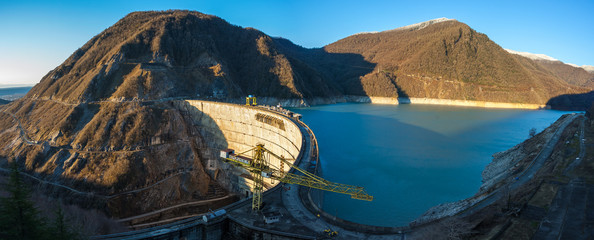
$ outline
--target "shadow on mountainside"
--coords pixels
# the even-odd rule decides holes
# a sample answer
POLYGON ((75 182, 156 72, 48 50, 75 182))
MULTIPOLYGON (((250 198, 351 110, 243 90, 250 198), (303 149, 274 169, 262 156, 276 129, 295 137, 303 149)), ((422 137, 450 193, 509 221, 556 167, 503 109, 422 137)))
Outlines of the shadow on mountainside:
POLYGON ((555 110, 576 111, 584 111, 590 108, 594 100, 594 91, 590 91, 592 92, 577 94, 565 94, 557 96, 552 98, 547 101, 546 105, 551 106, 551 108, 555 110))
POLYGON ((389 68, 381 67, 374 63, 367 61, 363 55, 356 53, 340 53, 330 52, 325 48, 317 48, 309 49, 301 47, 288 40, 280 38, 274 38, 275 45, 285 54, 298 73, 307 73, 300 77, 304 80, 299 83, 305 84, 298 89, 306 89, 309 85, 315 92, 308 94, 304 94, 306 98, 311 96, 320 97, 331 97, 339 95, 368 96, 398 98, 400 103, 410 103, 409 96, 402 86, 398 85, 398 78, 396 74, 397 68, 389 68), (332 89, 337 89, 339 92, 332 92, 332 89))
MULTIPOLYGON (((303 94, 307 97, 311 96, 318 97, 330 97, 340 95, 370 96, 369 90, 364 82, 364 77, 368 75, 380 75, 380 73, 374 73, 377 64, 365 60, 363 56, 359 54, 349 53, 331 53, 323 48, 314 48, 310 49, 299 46, 286 39, 280 38, 274 38, 275 45, 285 53, 291 64, 297 68, 297 72, 302 73, 301 90, 308 86, 314 86, 312 94, 303 94), (319 86, 327 89, 320 89, 319 86), (324 94, 330 92, 331 94, 324 94)), ((394 87, 394 96, 397 92, 394 87)))

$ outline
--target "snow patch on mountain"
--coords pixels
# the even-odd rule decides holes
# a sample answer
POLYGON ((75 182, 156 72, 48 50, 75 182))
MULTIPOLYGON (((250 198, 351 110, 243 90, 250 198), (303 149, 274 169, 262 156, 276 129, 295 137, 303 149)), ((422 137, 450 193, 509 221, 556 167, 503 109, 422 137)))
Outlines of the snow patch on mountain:
POLYGON ((579 66, 579 65, 571 63, 566 63, 566 64, 577 68, 581 68, 587 71, 587 72, 594 73, 594 66, 586 65, 579 66))
POLYGON ((387 32, 397 31, 404 30, 419 30, 425 28, 430 25, 442 22, 449 21, 457 21, 454 19, 450 19, 443 17, 441 18, 434 19, 427 21, 410 25, 390 30, 384 31, 387 32))
POLYGON ((571 67, 581 68, 579 65, 571 63, 565 63, 568 65, 573 66, 571 67))
MULTIPOLYGON (((445 17, 441 18, 434 19, 427 21, 406 26, 384 31, 381 32, 390 32, 404 30, 419 30, 424 28, 430 25, 446 21, 457 21, 454 19, 449 19, 445 17)), ((377 31, 370 31, 368 32, 362 32, 354 34, 355 35, 366 34, 370 34, 381 33, 377 31)))
POLYGON ((379 32, 377 31, 370 31, 366 32, 360 32, 352 35, 370 34, 374 34, 379 32))
POLYGON ((560 61, 552 57, 548 56, 544 54, 537 54, 526 52, 521 52, 508 49, 503 49, 510 53, 518 55, 534 60, 538 60, 555 61, 560 61))
MULTIPOLYGON (((510 53, 522 56, 534 60, 558 61, 561 62, 561 61, 554 58, 546 55, 544 54, 537 54, 526 52, 521 52, 508 49, 503 49, 510 53)), ((591 73, 594 73, 594 66, 586 65, 578 66, 580 65, 569 63, 563 63, 572 66, 572 67, 581 68, 591 73)))
POLYGON ((591 73, 594 73, 594 66, 588 65, 583 65, 580 67, 587 71, 591 73))

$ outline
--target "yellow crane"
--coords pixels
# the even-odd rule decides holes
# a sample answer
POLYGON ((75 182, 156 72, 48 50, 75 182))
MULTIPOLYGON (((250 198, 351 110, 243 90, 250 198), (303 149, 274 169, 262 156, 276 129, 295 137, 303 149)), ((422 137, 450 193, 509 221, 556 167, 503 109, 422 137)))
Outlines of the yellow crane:
POLYGON ((252 173, 254 178, 252 209, 258 211, 262 204, 262 195, 264 183, 264 178, 274 179, 284 183, 296 184, 322 190, 350 195, 354 199, 373 201, 373 196, 368 195, 363 187, 331 182, 297 167, 283 157, 277 155, 265 148, 263 144, 257 144, 257 146, 241 153, 235 154, 233 150, 229 149, 221 151, 221 157, 224 161, 245 169, 252 173), (280 160, 280 165, 278 168, 271 165, 269 160, 271 156, 280 160), (290 173, 284 171, 284 165, 294 169, 303 174, 301 175, 290 173), (244 154, 252 152, 251 158, 244 154))
POLYGON ((246 98, 246 106, 255 106, 257 105, 256 101, 256 97, 252 95, 248 95, 246 98))

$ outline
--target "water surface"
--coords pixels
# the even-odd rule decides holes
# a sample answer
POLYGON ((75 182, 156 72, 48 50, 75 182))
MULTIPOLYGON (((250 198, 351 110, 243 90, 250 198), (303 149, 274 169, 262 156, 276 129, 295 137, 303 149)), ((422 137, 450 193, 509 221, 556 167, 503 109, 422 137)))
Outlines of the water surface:
POLYGON ((324 178, 336 182, 356 185, 365 187, 368 193, 374 196, 374 201, 370 202, 351 199, 348 195, 325 192, 323 206, 324 210, 341 218, 359 223, 383 226, 401 226, 406 225, 431 207, 441 203, 460 200, 475 195, 481 183, 481 172, 491 160, 494 153, 506 150, 528 138, 530 128, 536 128, 539 133, 566 112, 549 110, 510 110, 431 105, 385 105, 348 103, 292 109, 303 115, 303 120, 316 134, 320 149, 320 155, 324 178))
POLYGON ((28 86, 26 87, 16 87, 0 88, 0 99, 8 100, 11 101, 15 100, 24 96, 32 87, 28 86))

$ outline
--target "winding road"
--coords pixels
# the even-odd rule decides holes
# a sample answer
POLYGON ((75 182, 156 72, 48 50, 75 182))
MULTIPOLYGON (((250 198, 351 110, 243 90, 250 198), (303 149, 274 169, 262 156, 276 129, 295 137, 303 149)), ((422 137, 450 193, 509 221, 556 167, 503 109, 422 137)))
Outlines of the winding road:
POLYGON ((572 170, 582 162, 586 154, 585 137, 585 117, 580 123, 579 146, 580 150, 577 158, 574 159, 562 173, 570 179, 569 183, 560 187, 552 201, 545 217, 541 222, 533 238, 538 239, 590 239, 594 238, 594 206, 592 206, 594 199, 594 185, 587 184, 585 180, 578 176, 572 173, 572 170))
POLYGON ((527 168, 517 177, 515 181, 509 184, 508 187, 500 187, 491 193, 482 200, 455 215, 463 217, 471 215, 494 203, 496 201, 505 195, 505 192, 514 190, 531 180, 537 171, 541 168, 552 153, 556 144, 559 140, 561 135, 567 126, 577 118, 580 114, 573 114, 564 119, 563 121, 559 126, 553 135, 527 168))

